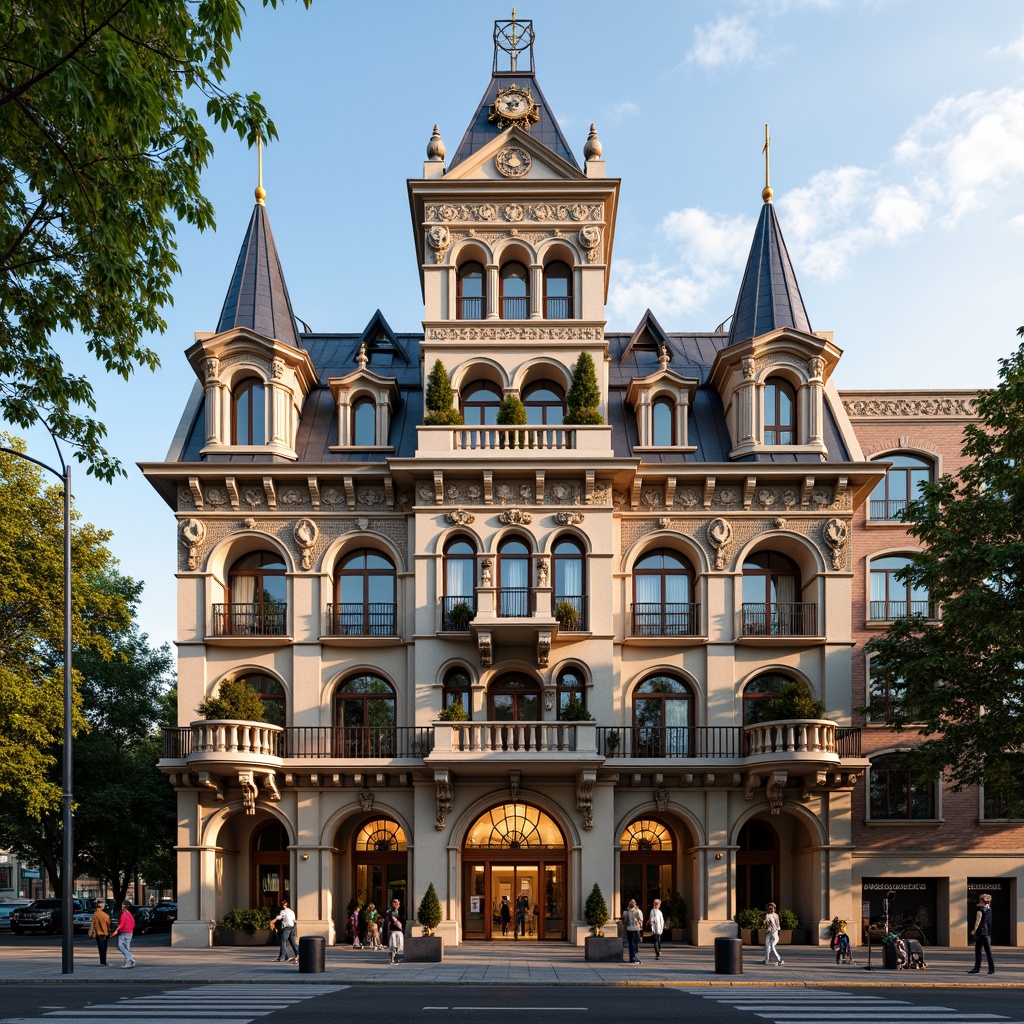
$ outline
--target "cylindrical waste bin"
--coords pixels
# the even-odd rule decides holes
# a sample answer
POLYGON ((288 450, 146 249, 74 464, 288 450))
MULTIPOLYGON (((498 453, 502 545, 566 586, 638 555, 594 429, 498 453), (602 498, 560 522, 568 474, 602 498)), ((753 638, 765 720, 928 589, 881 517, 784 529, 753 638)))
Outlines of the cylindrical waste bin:
POLYGON ((299 943, 299 973, 323 973, 325 969, 325 939, 319 936, 301 937, 299 943))
POLYGON ((743 974, 743 969, 742 957, 743 949, 742 939, 738 938, 716 937, 714 941, 714 953, 715 973, 730 974, 743 974))
POLYGON ((883 960, 883 967, 886 969, 892 969, 894 970, 898 968, 898 957, 895 942, 883 942, 882 946, 883 960))

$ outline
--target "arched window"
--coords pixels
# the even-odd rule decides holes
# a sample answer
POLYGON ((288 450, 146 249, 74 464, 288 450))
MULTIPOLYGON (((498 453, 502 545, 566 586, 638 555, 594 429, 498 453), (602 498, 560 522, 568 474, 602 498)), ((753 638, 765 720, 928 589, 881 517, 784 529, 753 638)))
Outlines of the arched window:
POLYGON ((934 615, 928 589, 919 585, 911 585, 906 581, 897 578, 897 574, 909 566, 912 560, 905 556, 894 555, 873 559, 870 564, 870 590, 869 619, 876 621, 890 621, 916 616, 932 619, 934 615))
POLYGON ((483 319, 486 314, 485 270, 479 262, 467 262, 458 271, 458 290, 457 313, 459 319, 483 319))
POLYGON ((502 319, 525 319, 529 317, 529 279, 527 269, 521 263, 513 261, 503 265, 500 274, 502 319))
POLYGON ((396 745, 395 721, 396 715, 394 690, 386 681, 374 675, 364 674, 348 680, 337 689, 334 702, 334 718, 336 734, 335 756, 353 758, 394 756, 396 745))
POLYGON ((587 612, 585 566, 585 555, 582 547, 577 540, 571 537, 561 537, 555 543, 553 549, 554 571, 554 615, 563 631, 587 630, 587 612))
POLYGON ((523 540, 513 537, 503 541, 499 547, 497 580, 498 592, 498 616, 503 617, 527 617, 531 616, 530 599, 529 570, 530 566, 529 549, 523 540))
POLYGON ((780 378, 769 378, 766 382, 764 390, 764 445, 793 445, 797 443, 795 394, 792 386, 780 378))
POLYGON ((470 384, 460 397, 464 423, 468 426, 487 426, 496 424, 498 411, 502 398, 500 389, 493 383, 486 381, 479 381, 470 384))
POLYGON ((647 679, 635 688, 633 695, 634 736, 633 741, 634 757, 674 757, 687 756, 692 746, 690 734, 692 725, 693 703, 689 687, 679 679, 668 675, 657 675, 647 679))
POLYGON ((924 776, 916 766, 911 752, 897 752, 878 756, 872 759, 869 774, 870 818, 874 820, 899 820, 932 819, 936 816, 934 784, 925 780, 924 776))
POLYGON ((797 601, 801 590, 799 569, 793 561, 783 554, 772 551, 760 551, 748 556, 743 565, 742 604, 742 635, 747 636, 802 636, 813 635, 816 624, 815 605, 797 601))
POLYGON ((458 667, 450 669, 445 675, 442 692, 442 711, 457 702, 461 703, 467 717, 472 718, 472 684, 469 674, 464 668, 458 667))
POLYGON ((391 559, 372 549, 361 549, 347 555, 341 563, 335 579, 335 605, 332 618, 332 635, 345 636, 396 636, 396 571, 391 559))
POLYGON ((527 418, 527 424, 531 425, 562 424, 564 412, 564 396, 558 384, 550 380, 540 380, 532 383, 523 390, 523 401, 527 418))
POLYGON ((785 688, 794 684, 799 686, 807 693, 807 689, 804 684, 787 675, 779 673, 763 673, 747 683, 743 690, 742 700, 743 720, 744 725, 754 724, 766 720, 765 702, 780 696, 785 688))
POLYGON ((662 396, 654 401, 652 411, 652 445, 658 447, 670 447, 676 445, 675 416, 675 403, 669 398, 662 396))
POLYGON ((407 842, 404 830, 398 822, 385 818, 377 818, 365 823, 357 832, 354 840, 353 865, 355 870, 354 892, 361 905, 372 903, 382 914, 390 905, 393 898, 400 900, 404 917, 408 883, 407 842))
POLYGON ((266 408, 264 383, 257 378, 247 378, 239 383, 234 390, 232 397, 232 443, 238 445, 266 445, 266 408))
POLYGON ((545 316, 549 319, 568 319, 574 316, 572 288, 573 275, 571 267, 559 260, 546 265, 544 272, 545 306, 545 316))
POLYGON ((280 555, 271 551, 255 551, 244 556, 234 563, 228 574, 228 602, 224 605, 213 605, 215 635, 286 635, 286 566, 280 555))
POLYGON ((475 577, 476 552, 472 543, 465 538, 457 537, 448 541, 444 547, 443 567, 442 630, 463 632, 469 629, 469 624, 476 612, 475 577))
POLYGON ((536 681, 526 676, 515 673, 506 673, 492 683, 488 692, 488 718, 493 721, 538 721, 540 717, 540 689, 536 681))
POLYGON ((699 606, 693 602, 693 569, 681 555, 669 549, 658 549, 645 555, 635 564, 633 577, 634 601, 632 608, 631 636, 696 636, 699 625, 699 606))
POLYGON ((560 670, 556 680, 557 716, 560 720, 574 720, 579 715, 580 709, 586 710, 586 690, 584 677, 578 669, 571 667, 560 670))
POLYGON ((930 481, 932 473, 932 463, 916 456, 896 454, 881 456, 876 460, 893 463, 884 479, 877 484, 870 497, 869 506, 869 520, 896 520, 902 515, 909 502, 919 497, 921 485, 930 481))
POLYGON ((376 430, 377 422, 377 411, 375 402, 367 397, 360 399, 354 404, 352 412, 352 442, 355 447, 371 447, 377 444, 376 430))
POLYGON ((741 829, 738 838, 736 881, 736 905, 739 909, 765 906, 769 902, 778 899, 780 857, 778 836, 774 829, 766 823, 755 819, 747 822, 741 829))
POLYGON ((284 689, 279 681, 267 675, 254 673, 243 676, 245 681, 258 695, 262 703, 264 714, 264 721, 272 725, 285 726, 287 717, 286 696, 284 689))

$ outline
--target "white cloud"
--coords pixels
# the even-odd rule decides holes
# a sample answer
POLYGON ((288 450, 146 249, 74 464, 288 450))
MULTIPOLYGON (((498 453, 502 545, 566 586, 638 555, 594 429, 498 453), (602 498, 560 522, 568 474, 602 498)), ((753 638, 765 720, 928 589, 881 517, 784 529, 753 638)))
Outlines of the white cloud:
POLYGON ((726 63, 736 63, 750 58, 755 55, 755 32, 751 25, 740 17, 720 18, 712 25, 694 27, 694 43, 687 55, 687 60, 705 67, 713 67, 726 63))
POLYGON ((997 47, 993 48, 992 52, 997 55, 1005 54, 1020 59, 1024 59, 1024 32, 1020 37, 1003 47, 997 47))
POLYGON ((618 122, 630 118, 637 116, 640 112, 639 105, 631 101, 623 101, 614 105, 609 112, 609 119, 614 122, 618 122))

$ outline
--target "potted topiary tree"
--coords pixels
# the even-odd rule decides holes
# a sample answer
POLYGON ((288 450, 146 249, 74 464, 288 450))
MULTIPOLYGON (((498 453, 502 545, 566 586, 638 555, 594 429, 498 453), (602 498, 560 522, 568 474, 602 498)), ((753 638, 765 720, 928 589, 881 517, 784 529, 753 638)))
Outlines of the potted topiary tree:
POLYGON ((812 720, 823 719, 825 712, 825 704, 813 698, 803 683, 792 681, 783 686, 776 695, 751 702, 749 725, 773 721, 796 720, 812 720))
MULTIPOLYGON (((527 425, 527 419, 525 407, 521 399, 517 395, 509 394, 504 397, 499 405, 496 418, 498 425, 523 426, 527 425)), ((501 431, 499 435, 499 444, 501 448, 524 447, 523 435, 518 431, 501 431)))
POLYGON ((580 699, 575 693, 571 693, 565 706, 559 710, 559 720, 566 721, 592 721, 593 717, 580 699))
POLYGON ((454 394, 446 368, 440 359, 436 359, 428 379, 426 395, 426 407, 427 413, 424 418, 424 426, 463 425, 463 415, 454 407, 454 394))
POLYGON ((599 885, 595 883, 591 892, 586 899, 584 911, 586 920, 591 929, 591 934, 585 938, 585 960, 590 961, 621 961, 623 956, 623 943, 619 936, 603 936, 602 929, 609 918, 608 908, 599 885))
POLYGON ((456 696, 452 702, 446 707, 442 709, 438 715, 438 720, 447 722, 458 721, 467 721, 469 717, 463 704, 461 696, 456 696))
POLYGON ((467 601, 457 601, 449 608, 445 617, 444 627, 446 631, 465 632, 469 630, 469 624, 473 617, 472 609, 467 601))
POLYGON ((764 911, 759 908, 747 908, 737 912, 734 919, 739 927, 741 940, 746 945, 760 945, 762 941, 760 934, 764 927, 765 918, 764 911))
POLYGON ((593 359, 588 352, 582 352, 573 367, 570 387, 566 397, 567 410, 564 422, 569 425, 600 425, 604 423, 603 416, 599 413, 600 393, 593 359))
POLYGON ((441 922, 443 916, 441 904, 433 884, 430 883, 420 902, 417 912, 417 920, 423 927, 423 934, 419 936, 408 935, 404 942, 404 961, 409 962, 443 962, 443 939, 439 936, 434 936, 433 932, 441 922))
POLYGON ((779 912, 780 926, 779 944, 804 944, 806 940, 806 930, 800 928, 800 923, 798 917, 793 911, 783 908, 779 912))

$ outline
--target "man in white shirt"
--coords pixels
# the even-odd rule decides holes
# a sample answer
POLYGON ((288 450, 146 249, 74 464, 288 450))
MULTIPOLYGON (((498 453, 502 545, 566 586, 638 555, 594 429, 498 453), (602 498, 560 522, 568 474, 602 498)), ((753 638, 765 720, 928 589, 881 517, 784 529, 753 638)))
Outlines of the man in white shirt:
POLYGON ((398 957, 404 954, 404 929, 399 914, 400 902, 397 898, 392 900, 391 907, 385 916, 388 933, 389 964, 394 966, 398 961, 398 957))
POLYGON ((656 959, 660 959, 661 938, 665 923, 663 914, 661 910, 661 900, 656 898, 653 901, 652 907, 648 916, 648 923, 651 930, 656 959))
POLYGON ((296 922, 296 916, 289 906, 288 901, 282 901, 280 913, 270 922, 272 929, 276 923, 278 926, 280 947, 279 955, 274 962, 283 962, 289 960, 287 954, 289 944, 294 955, 289 959, 293 962, 298 962, 298 947, 294 938, 296 922))

